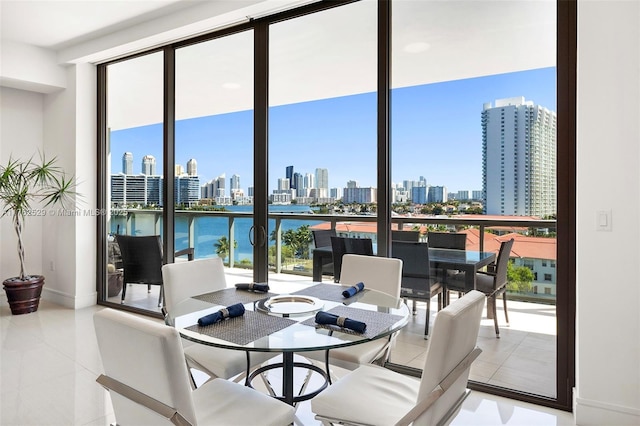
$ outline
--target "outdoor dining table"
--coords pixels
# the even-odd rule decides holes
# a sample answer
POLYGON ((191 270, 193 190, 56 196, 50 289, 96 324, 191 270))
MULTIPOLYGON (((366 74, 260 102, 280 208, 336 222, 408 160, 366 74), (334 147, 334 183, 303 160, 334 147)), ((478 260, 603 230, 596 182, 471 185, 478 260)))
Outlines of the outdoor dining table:
POLYGON ((449 249, 435 248, 429 248, 429 261, 432 267, 442 269, 457 270, 465 272, 465 292, 476 289, 476 273, 482 268, 496 261, 496 254, 491 252, 482 252, 470 250, 449 249))
POLYGON ((305 282, 269 283, 269 292, 265 293, 228 288, 187 299, 177 304, 165 318, 166 323, 176 328, 182 337, 195 343, 233 350, 245 351, 247 355, 247 376, 245 384, 250 386, 253 379, 263 372, 276 368, 282 368, 282 394, 275 397, 291 405, 311 398, 323 390, 329 384, 329 372, 310 363, 294 361, 294 354, 304 355, 307 351, 327 350, 356 345, 389 336, 407 324, 410 312, 403 300, 378 291, 365 288, 354 296, 345 299, 341 293, 346 287, 340 285, 305 281, 305 282), (294 395, 294 368, 313 370, 324 380, 318 388, 305 394, 294 395), (366 323, 366 329, 361 333, 333 325, 320 325, 315 323, 315 315, 319 310, 366 323), (246 309, 243 315, 205 326, 198 326, 198 319, 235 303, 242 303, 246 309), (250 371, 250 356, 251 352, 276 352, 282 354, 282 362, 271 363, 250 371))
MULTIPOLYGON (((457 270, 465 272, 465 290, 468 291, 475 289, 476 285, 476 273, 482 268, 488 265, 496 260, 496 254, 491 252, 484 252, 469 250, 465 250, 434 248, 429 247, 429 263, 432 268, 437 268, 453 270, 457 270)), ((322 281, 322 265, 328 260, 332 258, 331 247, 321 247, 313 249, 313 280, 318 282, 322 281)))

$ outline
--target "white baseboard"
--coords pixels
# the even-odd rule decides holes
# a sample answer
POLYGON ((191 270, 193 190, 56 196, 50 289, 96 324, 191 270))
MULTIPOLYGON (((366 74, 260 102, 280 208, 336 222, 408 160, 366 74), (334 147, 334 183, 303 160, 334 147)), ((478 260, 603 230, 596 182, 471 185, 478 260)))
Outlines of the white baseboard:
POLYGON ((97 297, 97 292, 93 292, 79 296, 70 295, 57 290, 44 287, 41 298, 43 299, 62 306, 73 309, 80 309, 91 306, 96 305, 97 297))
POLYGON ((582 398, 575 397, 574 416, 576 425, 585 426, 598 425, 635 426, 640 425, 640 409, 636 408, 620 406, 582 398))

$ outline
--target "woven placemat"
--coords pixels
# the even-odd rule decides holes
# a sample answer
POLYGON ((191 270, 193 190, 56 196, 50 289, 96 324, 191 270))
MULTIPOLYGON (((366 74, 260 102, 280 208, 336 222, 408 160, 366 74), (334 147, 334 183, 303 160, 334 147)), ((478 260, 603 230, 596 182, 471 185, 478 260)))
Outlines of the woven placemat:
POLYGON ((243 290, 239 290, 235 288, 228 288, 226 289, 220 290, 192 297, 195 299, 201 300, 216 305, 222 305, 226 306, 238 303, 251 303, 263 299, 268 298, 276 294, 268 292, 266 293, 243 290))
POLYGON ((339 305, 325 312, 328 312, 340 316, 363 322, 367 324, 365 331, 361 333, 348 329, 333 325, 317 324, 314 317, 308 319, 301 323, 301 324, 318 328, 323 328, 335 331, 339 331, 344 333, 373 338, 386 331, 394 324, 403 318, 402 316, 381 312, 361 309, 344 306, 339 305))
MULTIPOLYGON (((291 294, 300 295, 304 295, 319 298, 317 299, 339 302, 348 302, 353 298, 345 298, 342 296, 342 292, 349 287, 336 284, 317 284, 315 285, 291 294)), ((355 295, 361 295, 369 290, 365 289, 355 295)))
POLYGON ((244 315, 237 317, 227 319, 223 321, 206 326, 193 325, 185 328, 188 330, 197 332, 205 335, 223 340, 239 345, 245 345, 296 323, 296 321, 286 318, 274 316, 252 311, 245 311, 244 315))

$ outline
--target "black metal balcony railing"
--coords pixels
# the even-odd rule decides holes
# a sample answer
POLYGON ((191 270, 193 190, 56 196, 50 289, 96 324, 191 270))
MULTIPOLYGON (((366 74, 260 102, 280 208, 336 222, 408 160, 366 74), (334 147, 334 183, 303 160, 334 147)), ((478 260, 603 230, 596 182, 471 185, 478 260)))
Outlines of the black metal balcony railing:
MULTIPOLYGON (((470 227, 479 229, 479 250, 484 251, 484 236, 487 229, 499 227, 535 229, 538 234, 556 230, 556 220, 534 220, 527 218, 520 219, 510 217, 501 219, 472 217, 468 218, 462 215, 447 217, 392 217, 392 223, 397 225, 399 229, 406 229, 418 225, 444 226, 449 229, 470 227)), ((176 249, 196 246, 196 258, 204 256, 198 250, 197 240, 207 237, 198 233, 196 225, 199 219, 208 218, 227 223, 223 225, 218 224, 218 235, 226 236, 230 242, 239 240, 246 245, 249 240, 249 235, 240 235, 237 230, 239 222, 246 230, 252 222, 252 212, 177 210, 176 221, 182 221, 181 237, 176 239, 176 249)), ((329 223, 332 228, 336 228, 338 223, 345 224, 364 222, 375 223, 377 218, 371 215, 349 215, 286 213, 270 212, 268 216, 270 220, 270 232, 274 231, 275 258, 273 262, 273 270, 277 273, 283 272, 282 241, 281 236, 286 223, 291 220, 300 223, 329 223)), ((111 209, 111 233, 138 234, 146 235, 151 234, 162 235, 162 211, 146 209, 111 209)), ((236 248, 230 243, 228 257, 229 268, 236 266, 236 248)), ((295 268, 289 272, 301 275, 311 275, 311 270, 295 268)), ((208 241, 213 245, 219 236, 208 241)), ((251 262, 243 262, 243 266, 250 266, 251 262)))

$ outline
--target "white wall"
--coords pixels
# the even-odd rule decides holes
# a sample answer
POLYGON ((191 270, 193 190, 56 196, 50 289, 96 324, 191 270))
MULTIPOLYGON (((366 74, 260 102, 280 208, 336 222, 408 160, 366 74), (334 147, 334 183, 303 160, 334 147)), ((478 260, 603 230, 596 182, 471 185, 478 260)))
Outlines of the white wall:
POLYGON ((43 264, 47 272, 47 284, 43 290, 43 297, 68 307, 80 308, 95 304, 97 299, 96 284, 96 216, 92 213, 97 205, 96 198, 97 167, 96 152, 96 77, 95 66, 86 63, 70 67, 66 70, 66 90, 45 96, 44 111, 44 143, 48 150, 56 153, 64 169, 75 176, 78 184, 76 190, 80 194, 72 211, 74 215, 62 216, 47 216, 43 222, 47 232, 43 232, 43 264))
POLYGON ((578 61, 577 246, 577 383, 575 417, 579 425, 639 425, 640 421, 640 236, 639 230, 640 192, 640 128, 640 32, 640 1, 604 1, 580 0, 578 4, 578 61), (596 232, 596 214, 598 210, 612 210, 612 232, 596 232))
POLYGON ((42 48, 2 39, 0 48, 2 56, 2 69, 0 75, 2 86, 45 93, 52 93, 64 89, 66 85, 65 73, 63 68, 56 64, 57 56, 55 52, 42 48))
MULTIPOLYGON (((96 215, 84 211, 96 208, 96 74, 94 65, 82 64, 64 69, 67 89, 45 94, 5 87, 1 87, 0 132, 0 161, 5 165, 10 157, 19 158, 37 157, 40 150, 49 157, 58 156, 58 164, 70 175, 75 175, 78 181, 77 192, 82 195, 78 204, 66 210, 70 215, 59 215, 60 208, 46 209, 47 214, 43 217, 27 217, 23 234, 25 249, 27 274, 45 274, 45 284, 42 297, 67 307, 76 308, 94 305, 97 301, 95 255, 96 215)), ((19 271, 16 246, 17 240, 10 220, 4 218, 0 223, 0 278, 4 279, 18 275, 19 271)))
MULTIPOLYGON (((38 151, 43 149, 43 116, 44 95, 0 86, 0 164, 6 165, 10 157, 16 159, 26 159, 35 154, 37 159, 38 151)), ((17 251, 17 238, 9 216, 0 220, 0 281, 20 274, 17 251)), ((26 273, 34 275, 43 273, 41 244, 42 226, 42 219, 37 217, 27 217, 23 229, 23 242, 25 250, 26 273)))

